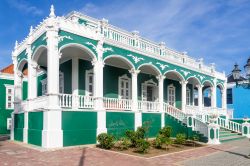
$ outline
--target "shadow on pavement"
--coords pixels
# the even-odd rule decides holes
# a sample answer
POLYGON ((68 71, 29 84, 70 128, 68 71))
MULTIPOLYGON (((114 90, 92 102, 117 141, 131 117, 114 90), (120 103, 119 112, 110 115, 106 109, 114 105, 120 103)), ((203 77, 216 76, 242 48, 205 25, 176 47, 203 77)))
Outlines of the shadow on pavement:
POLYGON ((10 139, 10 136, 8 135, 0 135, 0 141, 5 141, 10 139))
POLYGON ((209 148, 223 152, 224 152, 235 155, 240 156, 245 158, 250 159, 250 157, 248 155, 235 152, 234 152, 227 150, 223 150, 212 147, 209 147, 209 148))
POLYGON ((81 157, 78 165, 81 166, 85 165, 84 164, 85 157, 86 149, 87 148, 83 148, 81 157))

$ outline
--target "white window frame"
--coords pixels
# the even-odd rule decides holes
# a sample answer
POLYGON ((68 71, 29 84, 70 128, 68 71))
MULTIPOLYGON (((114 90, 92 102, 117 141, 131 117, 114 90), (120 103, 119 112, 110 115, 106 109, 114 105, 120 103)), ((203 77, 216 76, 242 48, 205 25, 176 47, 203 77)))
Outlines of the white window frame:
POLYGON ((85 95, 88 96, 93 96, 94 94, 94 76, 93 69, 89 69, 91 70, 86 70, 85 73, 85 95), (89 80, 89 76, 92 76, 92 84, 91 82, 92 86, 92 92, 90 92, 89 88, 90 84, 89 80))
MULTIPOLYGON (((122 99, 121 90, 122 90, 121 83, 123 81, 127 81, 128 83, 128 99, 131 99, 131 78, 128 77, 127 74, 125 74, 121 76, 118 78, 118 98, 121 99, 122 99)), ((126 86, 125 84, 124 86, 126 86)), ((124 93, 126 93, 125 91, 124 93)))
POLYGON ((172 107, 173 105, 175 108, 176 104, 176 87, 172 84, 170 84, 167 88, 168 100, 168 104, 171 104, 169 103, 173 101, 170 101, 170 97, 169 90, 172 89, 174 90, 173 97, 174 99, 172 107))
POLYGON ((59 74, 59 93, 62 93, 63 95, 64 91, 64 73, 60 71, 59 74))
POLYGON ((148 85, 149 86, 153 87, 153 94, 152 94, 154 98, 153 101, 154 103, 154 101, 158 101, 159 96, 158 93, 158 88, 157 83, 152 80, 154 79, 149 79, 151 80, 145 81, 145 82, 141 84, 141 95, 142 101, 147 101, 147 92, 148 94, 147 89, 148 85))
POLYGON ((11 118, 7 118, 7 130, 11 130, 12 123, 12 119, 11 118))
POLYGON ((6 109, 10 110, 8 109, 14 109, 14 86, 12 85, 5 84, 6 92, 6 109), (9 102, 8 98, 10 95, 11 99, 9 102), (11 90, 11 94, 8 93, 9 89, 11 90), (11 105, 9 108, 8 106, 10 101, 11 105))
POLYGON ((187 105, 191 105, 191 91, 188 87, 186 90, 186 103, 187 105))
POLYGON ((47 92, 47 78, 46 78, 42 80, 41 79, 42 89, 42 96, 46 94, 47 92))

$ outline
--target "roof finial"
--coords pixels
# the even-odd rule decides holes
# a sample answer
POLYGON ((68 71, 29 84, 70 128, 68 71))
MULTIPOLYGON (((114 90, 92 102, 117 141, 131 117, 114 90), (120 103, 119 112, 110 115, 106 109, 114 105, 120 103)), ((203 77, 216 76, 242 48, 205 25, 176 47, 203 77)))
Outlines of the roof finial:
POLYGON ((56 17, 55 14, 54 5, 51 5, 50 12, 49 18, 50 17, 54 17, 52 18, 56 17))
POLYGON ((33 31, 33 26, 30 26, 30 30, 29 35, 31 35, 33 31))
POLYGON ((18 41, 16 39, 15 46, 15 50, 18 46, 18 41))

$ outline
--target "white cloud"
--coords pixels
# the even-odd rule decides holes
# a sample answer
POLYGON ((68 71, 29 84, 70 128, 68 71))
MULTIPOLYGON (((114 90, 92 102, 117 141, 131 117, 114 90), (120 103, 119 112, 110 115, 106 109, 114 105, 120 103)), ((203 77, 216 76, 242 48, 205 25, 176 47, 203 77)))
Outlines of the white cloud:
POLYGON ((27 2, 28 1, 22 0, 9 0, 7 1, 10 6, 11 7, 15 8, 21 12, 24 12, 28 14, 38 15, 42 15, 43 13, 43 11, 35 6, 32 5, 27 2))

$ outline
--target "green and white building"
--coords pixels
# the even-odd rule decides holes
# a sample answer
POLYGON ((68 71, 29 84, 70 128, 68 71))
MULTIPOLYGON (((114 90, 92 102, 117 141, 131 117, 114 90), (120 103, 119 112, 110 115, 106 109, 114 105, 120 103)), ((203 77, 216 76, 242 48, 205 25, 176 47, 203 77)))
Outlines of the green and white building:
POLYGON ((13 114, 13 121, 11 139, 48 148, 62 147, 85 144, 96 144, 96 135, 105 132, 121 137, 128 128, 133 130, 149 121, 151 126, 148 135, 153 138, 159 129, 167 125, 171 125, 174 131, 173 135, 179 132, 183 132, 189 135, 196 133, 208 138, 209 143, 219 143, 219 130, 217 126, 209 125, 208 118, 210 114, 218 115, 219 125, 229 126, 230 122, 227 117, 226 90, 227 84, 225 74, 216 71, 213 64, 209 66, 205 65, 202 60, 195 60, 186 54, 167 48, 163 43, 156 43, 141 37, 137 31, 129 32, 111 25, 106 19, 99 20, 76 12, 72 12, 66 16, 60 17, 55 15, 52 5, 49 17, 44 20, 35 28, 31 27, 30 32, 25 40, 16 45, 12 55, 15 71, 14 75, 15 83, 15 110, 13 114), (26 65, 28 69, 28 100, 22 100, 22 71, 26 65), (203 91, 208 88, 212 91, 210 107, 203 107, 203 91), (221 89, 222 109, 216 106, 216 87, 221 89), (199 103, 194 103, 196 97, 199 103))
MULTIPOLYGON (((0 70, 0 135, 8 135, 10 134, 11 126, 11 113, 13 112, 14 108, 14 76, 13 65, 10 65, 0 70)), ((22 100, 26 100, 27 98, 27 70, 25 70, 24 72, 23 85, 22 83, 23 89, 23 93, 22 100)))

